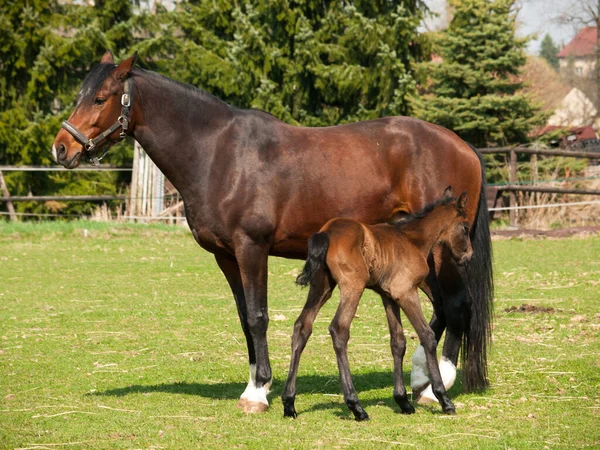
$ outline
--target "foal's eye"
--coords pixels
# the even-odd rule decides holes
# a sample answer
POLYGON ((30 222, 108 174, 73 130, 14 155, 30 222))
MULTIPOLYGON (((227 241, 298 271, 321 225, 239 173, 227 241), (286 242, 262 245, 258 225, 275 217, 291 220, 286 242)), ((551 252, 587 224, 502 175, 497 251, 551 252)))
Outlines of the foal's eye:
POLYGON ((94 105, 101 105, 105 103, 106 101, 106 99, 100 98, 95 98, 94 103, 94 105))

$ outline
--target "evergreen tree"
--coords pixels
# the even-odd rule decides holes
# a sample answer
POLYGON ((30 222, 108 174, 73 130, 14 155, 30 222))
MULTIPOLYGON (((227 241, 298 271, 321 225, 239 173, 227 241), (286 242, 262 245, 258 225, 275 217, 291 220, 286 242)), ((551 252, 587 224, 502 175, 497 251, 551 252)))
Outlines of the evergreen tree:
POLYGON ((557 55, 559 51, 558 47, 554 42, 549 34, 546 34, 544 38, 541 43, 540 52, 540 56, 545 59, 549 62, 551 66, 558 70, 559 66, 559 61, 557 55))
POLYGON ((149 67, 191 84, 201 87, 238 107, 252 107, 265 110, 288 122, 313 126, 333 124, 408 112, 407 96, 414 91, 413 63, 421 58, 422 44, 417 29, 426 9, 420 0, 380 0, 341 2, 309 0, 293 3, 286 0, 237 2, 230 0, 192 0, 179 3, 176 10, 168 16, 168 23, 139 45, 141 60, 150 60, 149 67), (180 39, 172 39, 174 29, 184 36, 180 39))
MULTIPOLYGON (((95 7, 60 3, 56 0, 38 0, 25 3, 8 0, 0 0, 0 164, 15 165, 48 165, 52 164, 51 145, 61 123, 73 109, 77 91, 85 75, 107 48, 128 47, 132 43, 129 21, 133 16, 132 3, 116 0, 97 1, 95 7)), ((56 172, 9 172, 5 177, 11 195, 26 195, 30 192, 36 195, 59 194, 115 194, 123 181, 118 174, 105 172, 72 173, 56 172)), ((51 209, 71 213, 89 213, 94 205, 79 202, 66 205, 52 203, 51 209)), ((126 144, 120 144, 111 154, 111 162, 118 163, 131 158, 131 151, 126 144)), ((47 212, 47 206, 38 202, 24 203, 20 202, 15 205, 20 211, 47 212)))
POLYGON ((524 49, 528 38, 515 38, 516 13, 512 8, 516 0, 452 0, 456 13, 449 27, 440 37, 437 50, 443 58, 442 63, 426 65, 432 79, 429 88, 423 97, 415 100, 416 114, 424 119, 444 126, 456 132, 464 139, 476 146, 515 144, 525 142, 529 131, 543 119, 529 98, 518 92, 523 85, 515 79, 525 61, 524 49))

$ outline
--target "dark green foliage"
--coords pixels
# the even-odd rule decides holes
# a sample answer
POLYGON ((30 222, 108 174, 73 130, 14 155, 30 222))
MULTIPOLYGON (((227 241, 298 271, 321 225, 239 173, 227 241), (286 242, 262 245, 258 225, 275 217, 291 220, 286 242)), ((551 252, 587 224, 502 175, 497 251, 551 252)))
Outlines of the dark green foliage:
POLYGON ((557 56, 559 49, 552 39, 550 35, 547 33, 541 43, 540 52, 540 56, 548 61, 553 68, 558 71, 559 65, 559 61, 557 56))
MULTIPOLYGON (((51 0, 0 1, 0 164, 50 164, 52 140, 72 109, 77 91, 85 75, 107 49, 111 48, 119 60, 137 49, 140 53, 140 65, 178 80, 203 88, 235 106, 261 108, 290 123, 318 126, 409 112, 407 97, 415 91, 412 65, 420 59, 424 45, 417 31, 426 8, 419 0, 332 2, 309 0, 290 2, 286 0, 237 2, 232 0, 180 1, 174 11, 167 11, 158 3, 153 12, 134 7, 134 2, 118 0, 95 0, 95 6, 51 0)), ((5 174, 11 194, 110 194, 122 189, 124 180, 111 173, 15 173, 5 174)), ((109 163, 117 164, 130 160, 130 144, 121 144, 110 152, 109 163)), ((70 213, 87 213, 94 205, 71 203, 51 207, 70 213)), ((19 210, 40 212, 48 209, 40 203, 19 204, 19 210)))
POLYGON ((437 48, 444 61, 438 64, 428 63, 427 68, 431 81, 423 97, 415 100, 416 114, 429 121, 442 125, 455 131, 464 139, 478 147, 523 143, 527 141, 528 132, 543 120, 529 98, 518 92, 523 85, 515 79, 525 61, 524 49, 528 38, 515 38, 516 14, 513 10, 514 0, 454 0, 455 16, 447 30, 439 36, 437 48))
MULTIPOLYGON (((12 1, 0 0, 0 165, 51 165, 51 145, 61 123, 73 109, 76 94, 84 76, 107 48, 129 47, 132 41, 129 22, 133 15, 132 3, 116 0, 96 1, 96 7, 60 3, 55 0, 12 1)), ((11 195, 26 195, 30 192, 36 195, 63 194, 75 195, 115 194, 125 180, 114 173, 8 172, 4 175, 11 195)), ((44 205, 38 202, 16 204, 17 210, 41 212, 89 213, 94 205, 79 202, 66 205, 56 204, 44 205)), ((121 144, 111 151, 111 162, 117 164, 131 160, 131 145, 121 144)))
POLYGON ((157 18, 164 28, 154 27, 150 38, 137 44, 142 60, 149 61, 147 66, 177 79, 201 87, 235 106, 263 109, 288 122, 312 126, 328 125, 408 112, 407 96, 416 88, 411 65, 420 58, 422 45, 417 29, 425 10, 419 0, 328 2, 310 0, 292 3, 285 0, 237 2, 227 0, 213 1, 180 2, 175 11, 157 18))

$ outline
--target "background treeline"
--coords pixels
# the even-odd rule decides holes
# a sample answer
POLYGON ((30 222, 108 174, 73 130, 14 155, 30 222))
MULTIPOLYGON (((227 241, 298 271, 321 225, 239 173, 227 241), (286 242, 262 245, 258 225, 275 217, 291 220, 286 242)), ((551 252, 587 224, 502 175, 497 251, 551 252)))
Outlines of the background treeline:
MULTIPOLYGON (((354 1, 278 0, 182 0, 170 12, 157 3, 152 6, 120 0, 96 0, 93 5, 52 0, 0 1, 0 164, 51 164, 50 147, 62 120, 68 117, 83 78, 108 47, 121 59, 138 50, 140 66, 204 89, 238 107, 264 109, 288 123, 321 126, 393 115, 413 115, 446 126, 477 146, 524 143, 530 130, 542 120, 531 100, 520 94, 516 76, 525 60, 525 40, 515 38, 514 0, 453 0, 455 16, 446 32, 424 33, 420 26, 429 11, 421 0, 358 0, 354 1), (431 63, 432 55, 442 56, 442 63, 431 63)), ((11 194, 110 194, 125 190, 127 176, 104 172, 88 173, 13 173, 5 174, 11 194)), ((52 209, 68 213, 88 213, 94 205, 19 203, 19 209, 36 212, 52 209)), ((110 164, 131 163, 131 142, 123 142, 109 154, 110 164)))

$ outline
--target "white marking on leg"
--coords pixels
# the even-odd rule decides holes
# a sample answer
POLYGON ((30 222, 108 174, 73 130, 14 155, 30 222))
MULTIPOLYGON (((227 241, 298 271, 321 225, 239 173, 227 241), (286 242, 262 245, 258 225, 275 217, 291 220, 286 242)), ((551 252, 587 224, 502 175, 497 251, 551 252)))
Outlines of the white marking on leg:
POLYGON ((266 384, 259 388, 256 387, 256 364, 251 364, 250 367, 249 381, 247 386, 245 390, 242 394, 240 398, 252 402, 258 402, 266 405, 270 404, 268 402, 267 396, 270 391, 270 388, 272 383, 272 379, 266 384))
POLYGON ((424 347, 420 345, 415 352, 412 358, 411 385, 413 391, 417 390, 421 388, 425 385, 430 382, 429 378, 429 374, 424 347))
MULTIPOLYGON (((440 372, 445 389, 448 390, 452 387, 456 379, 456 367, 447 357, 442 357, 439 364, 440 372)), ((422 393, 419 399, 419 403, 427 403, 438 402, 438 400, 435 396, 432 390, 432 386, 430 384, 422 393)))

